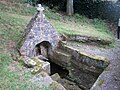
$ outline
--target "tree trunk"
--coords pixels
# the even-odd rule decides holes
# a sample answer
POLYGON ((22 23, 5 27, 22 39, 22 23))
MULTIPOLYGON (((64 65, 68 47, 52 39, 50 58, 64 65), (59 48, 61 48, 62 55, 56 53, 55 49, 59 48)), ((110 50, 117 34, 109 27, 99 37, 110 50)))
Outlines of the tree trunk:
POLYGON ((74 11, 73 6, 73 0, 67 0, 67 10, 66 10, 68 15, 73 15, 74 11))

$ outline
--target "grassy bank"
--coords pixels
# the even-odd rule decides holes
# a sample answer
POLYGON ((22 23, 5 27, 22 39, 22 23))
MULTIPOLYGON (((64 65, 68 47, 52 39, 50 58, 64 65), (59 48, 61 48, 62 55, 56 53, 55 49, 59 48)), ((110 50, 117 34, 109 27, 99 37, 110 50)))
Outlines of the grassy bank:
POLYGON ((19 55, 16 49, 16 48, 20 46, 19 43, 19 42, 22 38, 23 34, 27 24, 34 13, 35 12, 35 8, 33 7, 28 7, 24 4, 22 5, 21 3, 15 4, 17 3, 5 2, 4 0, 1 2, 0 0, 0 90, 53 90, 49 88, 44 86, 42 88, 37 86, 31 82, 30 81, 30 80, 33 75, 31 74, 29 69, 25 68, 22 64, 18 62, 18 59, 19 55), (13 58, 16 58, 17 61, 14 61, 13 58))

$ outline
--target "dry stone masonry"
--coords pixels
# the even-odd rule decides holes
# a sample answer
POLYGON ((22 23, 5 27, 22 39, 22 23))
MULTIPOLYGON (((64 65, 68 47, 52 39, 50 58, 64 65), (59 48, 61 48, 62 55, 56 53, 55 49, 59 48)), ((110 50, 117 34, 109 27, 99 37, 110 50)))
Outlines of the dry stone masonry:
POLYGON ((24 41, 23 45, 20 49, 21 56, 20 60, 24 62, 24 63, 27 67, 31 68, 31 73, 34 74, 34 77, 30 80, 34 83, 39 86, 44 86, 53 88, 55 90, 66 90, 62 85, 55 81, 50 77, 50 64, 51 63, 47 62, 48 50, 49 47, 52 51, 53 50, 57 47, 58 43, 60 40, 60 38, 58 34, 54 29, 47 19, 46 19, 44 14, 43 13, 44 8, 39 4, 37 8, 38 12, 35 15, 31 20, 27 27, 24 39, 24 41))
POLYGON ((38 11, 35 15, 31 20, 27 27, 25 38, 25 40, 22 47, 21 47, 20 51, 21 55, 25 56, 32 57, 36 56, 36 45, 37 45, 43 42, 44 41, 48 42, 49 43, 50 43, 52 49, 56 48, 60 39, 59 35, 58 34, 54 29, 53 27, 45 17, 45 15, 43 13, 44 8, 39 5, 39 7, 37 9, 38 11))

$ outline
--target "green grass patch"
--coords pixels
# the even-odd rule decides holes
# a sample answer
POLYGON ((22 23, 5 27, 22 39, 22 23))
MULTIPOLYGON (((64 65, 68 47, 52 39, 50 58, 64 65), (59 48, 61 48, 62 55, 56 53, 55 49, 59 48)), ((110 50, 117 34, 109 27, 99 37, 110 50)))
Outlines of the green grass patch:
POLYGON ((16 3, 14 4, 15 3, 11 4, 13 3, 8 4, 4 3, 0 3, 0 12, 8 12, 14 14, 18 14, 26 16, 30 16, 34 14, 36 10, 35 7, 29 6, 28 8, 27 4, 16 3))
POLYGON ((29 22, 30 18, 31 17, 27 17, 16 14, 11 14, 3 12, 0 12, 0 25, 1 29, 0 30, 0 34, 2 34, 5 39, 9 39, 15 41, 20 40, 17 38, 20 38, 20 34, 24 31, 25 28, 27 23, 29 22))
POLYGON ((31 82, 30 80, 32 77, 33 76, 30 71, 26 72, 23 73, 23 70, 25 70, 20 68, 23 68, 19 62, 18 65, 14 66, 16 65, 12 66, 17 70, 14 70, 10 67, 9 67, 12 62, 13 64, 13 60, 9 54, 3 53, 4 54, 0 54, 0 90, 54 90, 50 88, 45 86, 40 86, 40 87, 36 85, 37 84, 31 82), (13 70, 12 72, 10 69, 10 68, 13 70))
POLYGON ((18 43, 22 38, 23 34, 27 24, 29 21, 31 17, 27 16, 23 16, 18 14, 11 14, 7 12, 0 12, 0 34, 1 38, 0 39, 2 42, 0 44, 1 47, 8 43, 8 41, 12 40, 13 41, 17 44, 18 44, 18 43))
POLYGON ((115 39, 114 35, 110 32, 108 27, 107 26, 107 25, 103 20, 99 19, 89 19, 84 16, 78 15, 79 14, 75 14, 72 16, 68 16, 57 13, 53 10, 49 10, 49 9, 45 11, 46 16, 47 16, 52 24, 59 33, 70 34, 70 35, 74 35, 78 34, 76 35, 88 36, 95 37, 105 40, 110 40, 115 39))
POLYGON ((18 70, 12 71, 10 71, 10 67, 8 66, 14 62, 11 56, 11 54, 14 55, 18 55, 18 53, 17 51, 12 49, 13 50, 9 51, 9 47, 8 46, 10 42, 10 41, 15 42, 16 46, 19 47, 21 46, 19 42, 22 39, 26 26, 29 22, 29 21, 34 13, 35 13, 35 8, 33 7, 26 7, 26 5, 19 3, 15 5, 12 6, 7 4, 0 3, 0 53, 2 52, 4 54, 0 54, 0 86, 0 90, 53 90, 48 87, 44 86, 40 87, 31 82, 30 81, 33 75, 32 76, 31 72, 24 73, 22 76, 21 73, 23 73, 23 68, 22 70, 20 69, 24 67, 23 66, 20 62, 17 66, 13 67, 18 70))
POLYGON ((88 21, 87 18, 85 23, 84 21, 82 22, 75 22, 74 19, 70 21, 69 20, 65 21, 59 21, 53 20, 51 21, 53 25, 59 33, 63 33, 73 35, 77 34, 78 35, 86 36, 97 37, 101 39, 108 40, 114 39, 114 37, 110 31, 108 30, 107 25, 103 22, 100 23, 99 19, 98 21, 94 21, 98 23, 95 23, 87 22, 88 21))

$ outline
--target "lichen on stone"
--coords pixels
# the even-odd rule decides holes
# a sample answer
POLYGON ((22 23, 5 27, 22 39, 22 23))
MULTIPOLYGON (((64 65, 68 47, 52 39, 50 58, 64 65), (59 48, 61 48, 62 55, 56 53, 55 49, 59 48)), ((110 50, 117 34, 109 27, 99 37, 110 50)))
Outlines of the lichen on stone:
POLYGON ((36 66, 37 63, 32 59, 26 56, 23 57, 22 55, 19 59, 21 61, 26 65, 29 67, 33 67, 36 66))
POLYGON ((53 81, 51 85, 49 86, 55 90, 57 90, 58 86, 58 83, 55 81, 53 81))
POLYGON ((42 70, 42 66, 35 66, 31 71, 32 74, 40 73, 43 69, 42 70))
POLYGON ((94 60, 100 60, 105 62, 109 62, 108 63, 110 62, 104 57, 100 56, 93 56, 89 54, 83 52, 79 52, 80 54, 88 57, 93 59, 94 60))
POLYGON ((42 77, 46 77, 46 73, 43 71, 40 72, 40 73, 42 77))
POLYGON ((32 59, 36 62, 36 66, 43 66, 44 61, 43 61, 38 58, 34 58, 32 59))
POLYGON ((104 82, 105 81, 100 79, 98 82, 98 85, 101 86, 104 82))
POLYGON ((104 71, 111 71, 113 69, 109 67, 107 67, 107 69, 106 67, 104 71))

